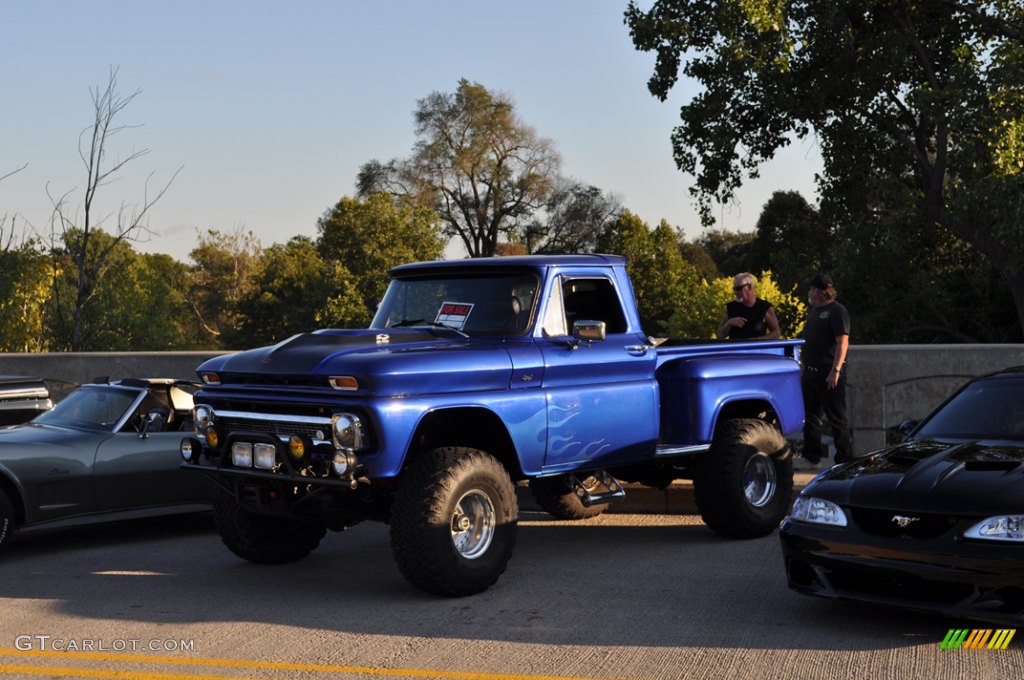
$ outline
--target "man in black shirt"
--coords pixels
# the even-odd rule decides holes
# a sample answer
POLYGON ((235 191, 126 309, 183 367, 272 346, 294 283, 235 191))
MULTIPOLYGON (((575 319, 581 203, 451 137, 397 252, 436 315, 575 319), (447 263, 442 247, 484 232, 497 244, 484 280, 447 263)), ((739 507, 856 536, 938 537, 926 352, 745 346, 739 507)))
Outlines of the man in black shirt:
POLYGON ((805 343, 801 353, 802 374, 801 381, 805 410, 803 462, 797 461, 794 469, 812 469, 818 466, 823 456, 821 442, 823 415, 832 429, 836 451, 835 462, 840 463, 851 459, 852 438, 846 412, 846 357, 849 345, 850 317, 845 307, 837 302, 832 278, 820 273, 811 281, 808 299, 812 306, 804 328, 805 343))
POLYGON ((765 300, 757 298, 755 288, 755 280, 752 274, 744 272, 734 276, 733 290, 736 300, 728 303, 717 332, 718 338, 741 339, 761 339, 766 340, 780 338, 780 329, 773 306, 765 300))

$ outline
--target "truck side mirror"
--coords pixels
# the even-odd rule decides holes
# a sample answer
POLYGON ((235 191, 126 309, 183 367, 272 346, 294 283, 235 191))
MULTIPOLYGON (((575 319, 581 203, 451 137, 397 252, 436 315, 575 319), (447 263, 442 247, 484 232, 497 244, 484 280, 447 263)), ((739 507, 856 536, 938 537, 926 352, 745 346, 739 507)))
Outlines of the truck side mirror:
POLYGON ((574 348, 582 341, 589 343, 593 341, 604 341, 606 337, 606 325, 604 321, 588 320, 579 320, 574 322, 573 326, 574 348))

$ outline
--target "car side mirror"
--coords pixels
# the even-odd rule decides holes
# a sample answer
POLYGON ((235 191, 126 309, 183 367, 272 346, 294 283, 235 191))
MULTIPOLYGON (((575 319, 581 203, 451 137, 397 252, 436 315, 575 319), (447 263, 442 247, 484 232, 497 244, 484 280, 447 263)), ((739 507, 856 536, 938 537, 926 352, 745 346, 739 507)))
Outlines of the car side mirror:
POLYGON ((907 420, 901 423, 897 428, 904 441, 908 438, 911 433, 920 424, 920 420, 907 420))
POLYGON ((571 343, 571 348, 576 349, 580 343, 585 341, 588 344, 593 341, 604 341, 606 338, 606 325, 604 321, 590 320, 580 320, 573 323, 573 339, 571 343))
POLYGON ((160 431, 166 422, 166 415, 162 409, 152 409, 142 416, 142 421, 140 431, 140 439, 146 439, 150 430, 156 431, 160 431))

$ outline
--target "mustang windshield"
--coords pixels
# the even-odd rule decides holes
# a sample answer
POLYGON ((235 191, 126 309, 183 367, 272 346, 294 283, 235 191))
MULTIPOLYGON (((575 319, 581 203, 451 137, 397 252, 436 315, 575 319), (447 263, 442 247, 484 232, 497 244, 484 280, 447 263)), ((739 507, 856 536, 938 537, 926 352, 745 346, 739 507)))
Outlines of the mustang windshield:
POLYGON ((444 327, 469 335, 521 335, 527 330, 534 305, 538 283, 537 276, 529 273, 510 273, 490 274, 477 274, 398 279, 392 281, 371 325, 370 329, 383 329, 400 327, 444 327))
POLYGON ((59 403, 51 410, 36 417, 32 422, 85 429, 112 431, 118 423, 139 397, 139 390, 110 386, 97 386, 82 386, 59 403))
POLYGON ((918 439, 929 438, 997 439, 1024 440, 1024 379, 997 378, 973 383, 959 393, 927 421, 914 436, 918 439))

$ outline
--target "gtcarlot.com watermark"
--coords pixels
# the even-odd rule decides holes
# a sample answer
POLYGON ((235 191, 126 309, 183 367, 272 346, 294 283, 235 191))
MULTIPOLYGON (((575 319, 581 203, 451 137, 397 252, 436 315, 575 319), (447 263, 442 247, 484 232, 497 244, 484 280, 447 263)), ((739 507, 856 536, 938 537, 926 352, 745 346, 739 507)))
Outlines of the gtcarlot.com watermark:
POLYGON ((76 638, 37 634, 16 636, 14 640, 15 648, 20 651, 92 652, 195 652, 195 641, 169 638, 158 639, 122 638, 107 639, 99 638, 76 638))

